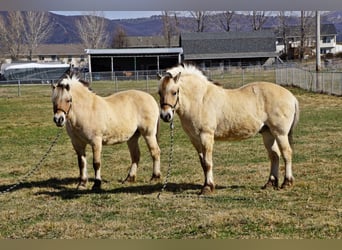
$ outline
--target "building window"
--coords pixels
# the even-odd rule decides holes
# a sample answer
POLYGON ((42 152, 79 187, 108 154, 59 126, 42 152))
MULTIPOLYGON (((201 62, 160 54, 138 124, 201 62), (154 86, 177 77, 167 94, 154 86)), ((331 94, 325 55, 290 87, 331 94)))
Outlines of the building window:
POLYGON ((72 61, 72 56, 70 54, 68 57, 68 63, 71 63, 72 61))
POLYGON ((51 58, 52 61, 57 61, 57 59, 58 59, 56 55, 52 55, 51 58))
POLYGON ((325 43, 331 43, 331 38, 332 37, 324 36, 322 40, 324 44, 325 43))

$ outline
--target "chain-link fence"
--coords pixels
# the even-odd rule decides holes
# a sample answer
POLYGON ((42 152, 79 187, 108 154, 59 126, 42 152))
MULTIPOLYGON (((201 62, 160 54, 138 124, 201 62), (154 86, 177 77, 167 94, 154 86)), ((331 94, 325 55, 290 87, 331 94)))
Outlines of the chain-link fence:
MULTIPOLYGON (((298 64, 282 64, 271 66, 237 66, 213 67, 201 69, 206 76, 210 79, 221 84, 224 88, 236 88, 253 81, 265 81, 274 82, 280 85, 295 86, 310 91, 335 95, 342 96, 342 72, 326 70, 318 73, 308 69, 302 69, 298 64)), ((91 86, 96 93, 106 95, 110 93, 131 89, 137 89, 156 94, 159 82, 156 71, 121 71, 119 72, 103 72, 83 73, 79 76, 87 81, 91 82, 91 86)), ((16 95, 20 96, 20 94, 34 84, 39 85, 45 85, 56 82, 59 79, 48 79, 42 80, 40 79, 36 81, 32 80, 24 82, 20 80, 14 81, 0 81, 0 96, 16 95)))

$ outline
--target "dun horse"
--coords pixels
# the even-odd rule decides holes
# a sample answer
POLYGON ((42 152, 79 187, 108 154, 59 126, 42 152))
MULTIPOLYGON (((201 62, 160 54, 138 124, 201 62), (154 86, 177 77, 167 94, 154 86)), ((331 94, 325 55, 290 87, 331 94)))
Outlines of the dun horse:
POLYGON ((90 91, 86 83, 78 79, 75 75, 71 76, 68 75, 57 84, 52 86, 52 99, 54 115, 53 119, 57 126, 61 127, 66 124, 66 129, 72 143, 73 147, 77 154, 78 163, 80 174, 78 188, 84 188, 88 180, 87 173, 86 150, 86 145, 91 144, 93 155, 93 166, 95 173, 95 181, 92 189, 99 189, 101 186, 101 155, 102 145, 121 143, 127 141, 132 163, 127 177, 124 181, 134 181, 136 177, 136 173, 140 157, 140 152, 138 142, 139 137, 142 135, 147 143, 150 153, 153 159, 153 172, 152 179, 156 179, 160 178, 160 149, 157 142, 157 132, 159 125, 159 108, 157 103, 154 98, 150 95, 141 91, 132 90, 121 92, 105 97, 101 97, 90 91))
POLYGON ((299 108, 297 99, 286 89, 275 84, 264 82, 251 83, 238 89, 228 90, 214 84, 205 77, 196 67, 189 65, 180 65, 167 71, 165 75, 160 77, 159 89, 161 112, 160 116, 166 122, 170 122, 174 117, 174 112, 178 113, 183 129, 187 134, 198 153, 203 170, 205 179, 202 193, 214 191, 213 164, 212 157, 214 140, 237 140, 246 139, 261 132, 271 163, 269 179, 263 188, 271 186, 278 188, 279 170, 279 161, 281 155, 285 163, 285 178, 281 187, 292 186, 294 179, 292 172, 292 149, 290 144, 292 139, 292 131, 299 118, 299 108))

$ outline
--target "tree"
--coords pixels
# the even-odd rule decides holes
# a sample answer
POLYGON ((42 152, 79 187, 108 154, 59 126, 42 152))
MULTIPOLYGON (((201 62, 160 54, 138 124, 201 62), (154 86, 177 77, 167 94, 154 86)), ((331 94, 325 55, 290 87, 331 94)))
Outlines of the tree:
POLYGON ((18 60, 21 54, 27 53, 29 60, 32 60, 32 55, 34 51, 51 33, 52 25, 49 21, 48 14, 47 12, 40 12, 32 11, 24 12, 16 11, 8 12, 7 18, 1 18, 0 21, 1 43, 5 50, 9 52, 12 60, 18 60))
POLYGON ((252 11, 250 14, 250 15, 252 18, 252 29, 255 30, 261 30, 263 25, 264 25, 268 18, 266 11, 252 11))
POLYGON ((49 36, 51 33, 52 28, 52 24, 49 21, 48 13, 46 12, 29 11, 24 13, 24 19, 26 24, 24 33, 26 42, 27 42, 27 47, 29 55, 29 60, 32 60, 32 55, 34 51, 38 46, 40 44, 46 40, 49 36))
POLYGON ((205 29, 207 24, 210 19, 211 11, 189 11, 190 15, 196 20, 197 27, 196 28, 196 32, 204 32, 205 29))
POLYGON ((105 48, 108 42, 107 37, 106 31, 107 25, 103 12, 94 11, 92 12, 88 12, 83 15, 80 20, 77 20, 76 23, 77 29, 82 42, 86 48, 90 48, 94 49, 99 48, 105 48))
POLYGON ((1 43, 1 47, 10 54, 12 60, 18 60, 20 55, 23 51, 24 37, 24 23, 22 15, 19 11, 12 11, 14 12, 9 12, 6 18, 0 17, 0 30, 1 34, 0 39, 1 43))
POLYGON ((127 35, 125 30, 123 26, 119 25, 118 25, 115 30, 112 43, 112 48, 124 48, 128 46, 128 44, 127 35))
POLYGON ((235 13, 234 11, 225 11, 221 13, 219 19, 220 25, 223 29, 224 30, 227 32, 229 32, 231 28, 230 25, 231 27, 232 20, 235 13))
POLYGON ((300 41, 299 54, 299 58, 302 62, 303 58, 304 60, 305 48, 309 46, 308 41, 308 37, 313 34, 314 29, 311 28, 314 27, 314 18, 315 12, 313 11, 301 11, 300 24, 300 41))
POLYGON ((171 40, 174 35, 178 35, 179 33, 179 23, 178 19, 177 14, 176 12, 168 11, 164 11, 162 12, 163 30, 163 35, 167 43, 167 47, 171 47, 171 40))
POLYGON ((283 41, 284 45, 284 53, 286 57, 287 60, 288 58, 288 46, 287 31, 289 27, 289 23, 288 22, 289 18, 288 18, 291 13, 292 12, 284 11, 279 11, 278 13, 279 27, 279 31, 283 41))

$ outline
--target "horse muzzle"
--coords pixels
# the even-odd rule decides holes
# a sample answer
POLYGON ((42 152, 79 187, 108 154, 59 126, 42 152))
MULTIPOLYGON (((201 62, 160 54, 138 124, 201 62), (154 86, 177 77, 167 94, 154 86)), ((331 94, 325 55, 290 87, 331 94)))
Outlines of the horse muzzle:
POLYGON ((54 123, 55 121, 56 126, 61 127, 63 127, 64 126, 66 121, 66 117, 65 117, 64 113, 56 113, 53 118, 54 123))
POLYGON ((171 122, 173 119, 174 113, 172 109, 169 109, 165 110, 161 110, 160 117, 164 122, 171 122))

